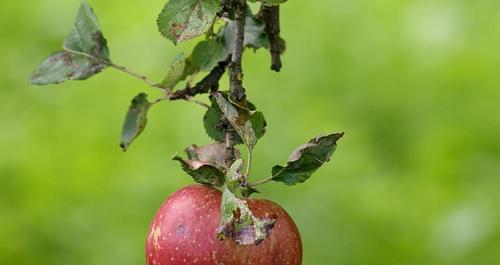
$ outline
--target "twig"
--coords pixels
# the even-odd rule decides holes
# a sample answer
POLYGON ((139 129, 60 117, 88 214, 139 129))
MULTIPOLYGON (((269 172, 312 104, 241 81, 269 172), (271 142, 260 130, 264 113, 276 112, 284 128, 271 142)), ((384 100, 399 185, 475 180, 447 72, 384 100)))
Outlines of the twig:
POLYGON ((219 82, 225 72, 231 58, 230 56, 224 61, 219 62, 217 66, 206 76, 193 87, 187 86, 182 90, 173 91, 169 97, 170 100, 186 99, 188 97, 210 92, 211 91, 217 91, 219 87, 219 82))
MULTIPOLYGON (((163 88, 156 82, 152 80, 141 74, 135 72, 131 70, 126 67, 116 64, 108 60, 98 57, 85 53, 73 50, 63 46, 63 49, 67 52, 86 57, 95 60, 99 61, 119 70, 127 74, 137 78, 147 83, 151 87, 159 88, 165 92, 166 96, 163 98, 158 99, 153 103, 155 104, 165 100, 171 100, 171 95, 176 92, 163 88)), ((210 106, 200 101, 195 99, 189 95, 185 95, 182 99, 186 101, 191 102, 206 108, 210 108, 210 106)))
POLYGON ((246 0, 233 0, 235 7, 234 47, 232 54, 231 63, 229 67, 230 69, 230 91, 229 96, 231 101, 236 102, 242 102, 245 98, 245 90, 242 84, 243 78, 242 63, 242 57, 244 46, 244 36, 245 18, 246 0))
POLYGON ((226 143, 226 162, 228 167, 234 162, 235 158, 234 139, 234 131, 233 127, 229 126, 228 127, 226 131, 225 141, 226 143))
POLYGON ((265 22, 265 32, 267 33, 269 41, 271 58, 271 69, 277 72, 279 72, 282 66, 281 55, 285 49, 285 45, 284 41, 280 37, 280 9, 279 5, 275 6, 267 6, 262 4, 257 17, 265 22))
POLYGON ((126 67, 116 64, 108 60, 98 57, 85 53, 73 50, 63 46, 63 49, 68 52, 71 53, 87 57, 88 58, 99 61, 108 65, 129 75, 139 79, 147 83, 149 86, 158 88, 162 89, 158 83, 152 80, 141 74, 135 72, 131 70, 126 67))

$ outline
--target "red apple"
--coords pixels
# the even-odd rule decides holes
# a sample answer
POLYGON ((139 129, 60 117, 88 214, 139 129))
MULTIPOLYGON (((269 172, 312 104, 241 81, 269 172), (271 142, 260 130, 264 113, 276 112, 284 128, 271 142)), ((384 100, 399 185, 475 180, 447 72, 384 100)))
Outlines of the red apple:
POLYGON ((149 229, 146 247, 146 259, 148 265, 174 265, 187 264, 220 265, 300 265, 302 261, 302 248, 300 235, 295 224, 289 215, 278 205, 268 200, 258 199, 247 199, 249 207, 256 217, 262 218, 271 216, 276 220, 275 224, 268 237, 258 245, 240 245, 228 238, 223 241, 218 241, 216 235, 220 217, 221 192, 217 189, 201 185, 192 185, 179 190, 170 196, 162 205, 156 214, 149 229))

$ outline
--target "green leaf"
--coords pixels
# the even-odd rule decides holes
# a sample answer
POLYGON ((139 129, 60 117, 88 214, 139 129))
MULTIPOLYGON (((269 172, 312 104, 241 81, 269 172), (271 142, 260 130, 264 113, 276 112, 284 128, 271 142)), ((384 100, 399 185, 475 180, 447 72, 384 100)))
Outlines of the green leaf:
POLYGON ((200 71, 210 71, 221 61, 227 58, 228 55, 224 47, 218 39, 208 39, 210 40, 205 40, 198 43, 193 50, 192 54, 187 58, 182 54, 178 55, 176 59, 172 63, 170 69, 167 74, 162 83, 163 88, 173 89, 180 81, 184 80, 188 77, 194 75, 200 71))
MULTIPOLYGON (((226 160, 227 160, 225 143, 216 143, 200 147, 192 145, 185 149, 185 151, 188 157, 188 160, 183 160, 180 156, 176 156, 172 159, 179 161, 186 173, 193 177, 194 180, 199 183, 217 186, 221 186, 224 182, 225 176, 225 172, 228 170, 226 160)), ((235 149, 235 155, 239 160, 240 154, 239 150, 235 149)))
POLYGON ((109 52, 106 41, 100 29, 95 15, 92 9, 86 1, 82 1, 74 26, 64 42, 65 51, 57 53, 46 59, 33 74, 30 80, 32 84, 43 85, 57 83, 61 83, 67 80, 84 80, 100 72, 109 65, 109 52))
POLYGON ((250 113, 248 109, 237 107, 230 102, 220 93, 214 93, 213 97, 217 103, 222 112, 231 125, 235 130, 249 149, 253 149, 253 147, 256 143, 257 139, 250 120, 250 113))
POLYGON ((68 80, 84 80, 102 71, 107 65, 97 60, 93 60, 83 56, 74 54, 67 52, 59 52, 48 58, 39 65, 37 70, 32 75, 30 81, 32 84, 37 85, 58 84, 68 80))
POLYGON ((225 49, 221 42, 217 39, 210 39, 199 42, 194 49, 190 57, 190 62, 201 71, 209 71, 213 69, 219 62, 224 60, 227 58, 228 54, 225 49))
MULTIPOLYGON (((212 99, 212 105, 210 109, 208 109, 203 118, 204 125, 207 135, 216 141, 225 141, 225 138, 227 130, 227 126, 223 124, 224 117, 222 111, 214 99, 212 99)), ((259 139, 265 134, 266 130, 267 123, 262 112, 255 110, 255 106, 250 102, 247 102, 250 113, 250 121, 255 134, 255 138, 259 139)), ((240 144, 244 142, 236 132, 233 138, 236 144, 240 144)), ((227 96, 223 94, 224 97, 227 98, 227 96)))
POLYGON ((283 182, 288 185, 292 185, 306 181, 314 172, 326 162, 329 161, 336 148, 337 142, 343 135, 343 133, 335 133, 333 134, 319 136, 312 139, 307 143, 298 147, 298 148, 294 150, 288 159, 286 167, 284 167, 277 165, 272 168, 273 181, 283 182))
POLYGON ((164 7, 157 20, 157 24, 160 32, 164 37, 172 41, 176 44, 186 40, 191 39, 200 35, 207 31, 212 24, 220 7, 220 0, 170 0, 164 7))
POLYGON ((63 46, 70 50, 88 54, 92 56, 106 60, 109 60, 109 52, 106 41, 100 29, 97 18, 92 9, 86 1, 83 0, 76 20, 73 28, 65 40, 63 46))
POLYGON ((173 160, 176 160, 180 162, 184 171, 191 176, 192 176, 195 181, 202 184, 217 186, 221 186, 224 182, 224 173, 220 169, 213 165, 201 161, 195 160, 185 160, 178 156, 174 156, 173 160))
POLYGON ((185 54, 179 54, 174 60, 171 65, 169 70, 162 83, 163 88, 173 89, 177 84, 179 82, 186 79, 190 75, 195 73, 194 68, 190 67, 189 63, 184 55, 185 54))
POLYGON ((231 192, 236 193, 237 189, 240 187, 244 180, 244 176, 240 173, 243 167, 243 160, 241 159, 236 159, 233 163, 229 168, 226 175, 226 185, 231 192))
POLYGON ((147 113, 151 105, 151 104, 147 99, 147 94, 141 93, 133 98, 125 119, 121 135, 120 147, 125 151, 126 151, 132 142, 141 134, 145 127, 147 123, 147 113))
POLYGON ((230 190, 227 186, 224 186, 221 205, 221 218, 219 227, 217 233, 219 240, 224 240, 225 238, 229 238, 241 245, 250 245, 254 244, 257 245, 266 239, 274 225, 275 220, 268 218, 263 218, 261 219, 254 216, 247 203, 245 200, 237 198, 230 190))
MULTIPOLYGON (((244 47, 249 47, 254 49, 265 48, 269 48, 269 43, 267 35, 265 31, 265 27, 264 23, 256 19, 249 13, 246 18, 244 38, 244 47)), ((234 31, 235 21, 229 21, 221 30, 219 34, 222 39, 227 52, 231 54, 234 49, 234 31)))

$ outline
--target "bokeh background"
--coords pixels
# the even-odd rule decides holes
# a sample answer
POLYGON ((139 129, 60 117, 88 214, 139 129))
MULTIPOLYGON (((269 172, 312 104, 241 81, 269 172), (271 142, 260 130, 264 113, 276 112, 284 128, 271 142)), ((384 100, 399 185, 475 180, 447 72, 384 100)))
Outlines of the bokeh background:
MULTIPOLYGON (((254 179, 267 177, 273 164, 284 162, 292 149, 319 133, 338 131, 346 132, 332 161, 321 169, 305 184, 289 187, 276 183, 265 186, 259 196, 275 200, 290 212, 302 233, 305 265, 333 264, 352 265, 382 264, 387 265, 485 265, 500 264, 500 1, 490 0, 356 0, 350 1, 328 0, 290 1, 282 8, 283 37, 289 42, 281 74, 270 72, 267 51, 247 52, 245 56, 246 85, 250 99, 267 115, 268 130, 255 149, 254 179)), ((61 264, 88 265, 117 264, 124 265, 143 264, 145 234, 154 212, 170 193, 193 182, 170 157, 190 144, 209 144, 201 123, 203 109, 184 102, 162 103, 150 112, 148 127, 126 154, 118 146, 122 121, 131 98, 139 92, 148 90, 154 98, 159 94, 138 81, 111 68, 85 82, 70 82, 56 86, 37 87, 26 84, 31 72, 48 55, 57 50, 71 27, 79 5, 77 0, 37 0, 25 1, 3 0, 0 12, 0 100, 0 264, 47 265, 61 264)), ((165 0, 90 0, 109 44, 113 60, 159 80, 177 53, 191 50, 193 42, 175 47, 156 31, 155 20, 165 0)))

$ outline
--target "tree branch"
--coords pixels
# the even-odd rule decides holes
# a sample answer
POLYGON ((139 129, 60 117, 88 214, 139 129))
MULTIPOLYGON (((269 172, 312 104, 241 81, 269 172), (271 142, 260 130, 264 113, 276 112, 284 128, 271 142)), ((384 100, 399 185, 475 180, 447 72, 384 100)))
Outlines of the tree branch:
POLYGON ((244 46, 244 33, 245 21, 246 13, 245 15, 246 4, 246 0, 233 0, 233 4, 235 5, 235 11, 234 44, 234 49, 232 53, 231 63, 229 67, 230 69, 230 90, 229 97, 231 101, 236 102, 242 102, 246 98, 245 91, 242 84, 243 79, 242 62, 242 57, 244 46))
POLYGON ((173 91, 169 96, 169 100, 175 100, 184 99, 195 96, 195 95, 200 94, 207 93, 213 91, 217 91, 219 87, 219 82, 226 70, 226 68, 229 64, 231 57, 229 57, 224 61, 219 62, 217 66, 206 76, 193 87, 191 87, 188 85, 182 90, 173 91))
POLYGON ((258 18, 264 21, 265 25, 265 32, 267 33, 269 41, 271 58, 271 69, 277 72, 279 72, 282 66, 281 55, 285 49, 285 45, 284 41, 280 36, 280 9, 279 5, 275 6, 271 6, 261 5, 260 11, 257 15, 258 18))

